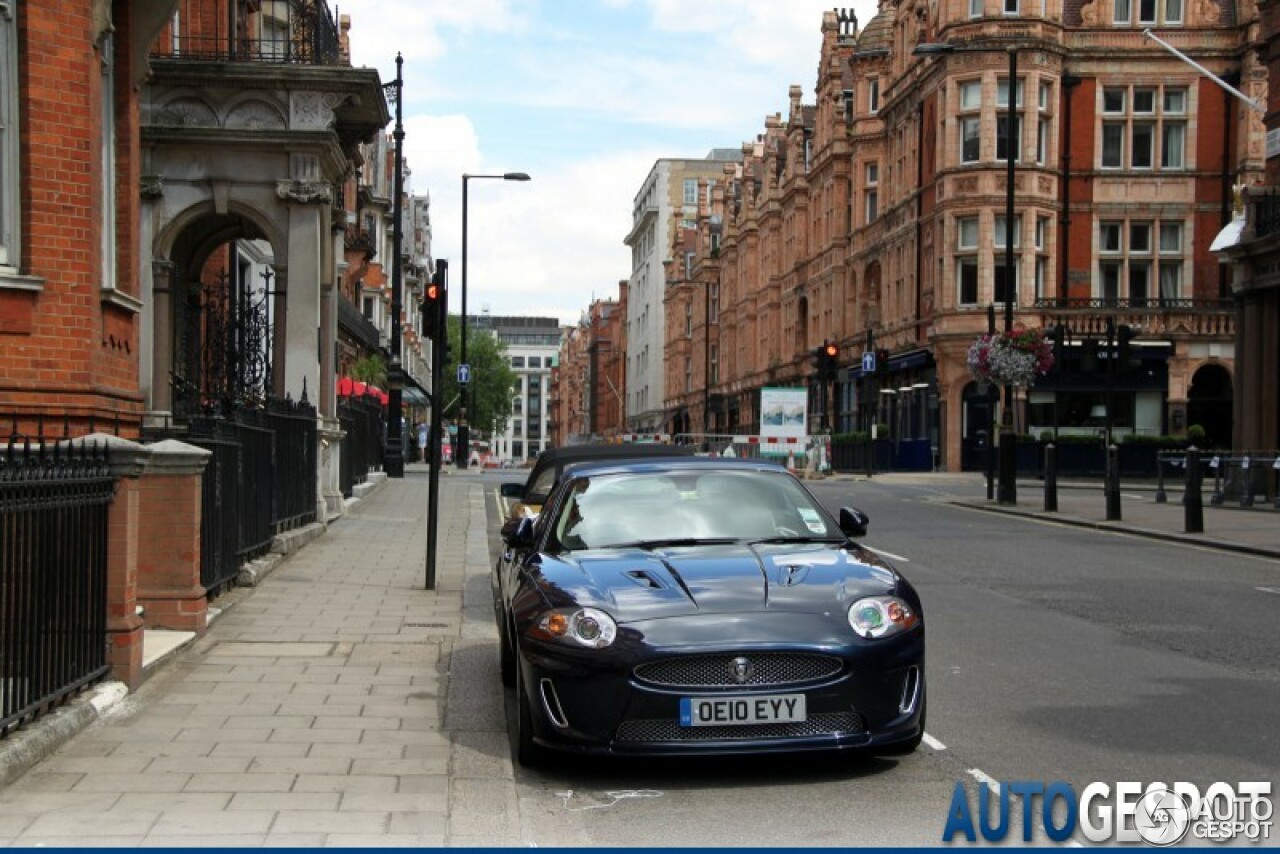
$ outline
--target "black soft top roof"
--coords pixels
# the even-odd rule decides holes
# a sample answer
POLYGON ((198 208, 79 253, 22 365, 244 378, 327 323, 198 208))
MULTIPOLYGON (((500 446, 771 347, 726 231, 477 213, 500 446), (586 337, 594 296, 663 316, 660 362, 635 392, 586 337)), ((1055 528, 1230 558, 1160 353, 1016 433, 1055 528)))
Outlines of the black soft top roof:
POLYGON ((527 480, 525 500, 546 498, 546 494, 536 494, 530 491, 535 483, 550 468, 554 468, 557 473, 555 480, 559 480, 559 473, 568 465, 575 463, 600 460, 621 460, 638 458, 671 457, 685 457, 694 455, 694 445, 642 444, 617 443, 605 444, 572 445, 548 449, 539 455, 527 480))

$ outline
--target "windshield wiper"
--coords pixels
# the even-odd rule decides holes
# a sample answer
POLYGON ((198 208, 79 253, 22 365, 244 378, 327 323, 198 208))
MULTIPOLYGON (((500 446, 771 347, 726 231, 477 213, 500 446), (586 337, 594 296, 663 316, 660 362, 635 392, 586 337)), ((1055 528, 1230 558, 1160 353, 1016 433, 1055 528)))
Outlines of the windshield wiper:
POLYGON ((800 543, 845 543, 845 537, 822 536, 781 535, 772 537, 748 540, 748 545, 775 544, 800 543))
POLYGON ((712 538, 684 537, 686 538, 677 538, 642 540, 608 545, 601 548, 637 548, 645 550, 667 547, 710 545, 720 545, 738 543, 739 539, 726 537, 712 538))

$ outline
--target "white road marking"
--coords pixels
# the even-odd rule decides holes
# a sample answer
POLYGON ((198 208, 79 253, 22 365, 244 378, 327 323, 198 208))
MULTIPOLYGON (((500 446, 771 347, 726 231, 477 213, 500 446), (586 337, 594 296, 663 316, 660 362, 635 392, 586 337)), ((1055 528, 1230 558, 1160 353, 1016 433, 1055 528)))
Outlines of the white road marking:
POLYGON ((876 548, 863 543, 862 545, 866 548, 883 556, 892 560, 904 563, 908 563, 911 561, 908 558, 894 554, 885 550, 876 548))
POLYGON ((978 781, 986 784, 991 787, 999 787, 999 782, 979 769, 975 768, 967 769, 968 774, 978 781))
POLYGON ((946 746, 941 742, 926 732, 923 736, 922 740, 928 747, 936 751, 946 750, 946 746))
POLYGON ((569 805, 570 800, 574 798, 574 790, 570 789, 556 793, 563 801, 564 808, 568 811, 583 811, 593 809, 612 807, 624 799, 637 798, 657 798, 663 796, 663 792, 649 789, 608 791, 603 793, 603 797, 608 798, 608 802, 573 806, 569 805))
POLYGON ((1255 589, 1262 592, 1280 595, 1280 588, 1274 587, 1256 587, 1255 589))

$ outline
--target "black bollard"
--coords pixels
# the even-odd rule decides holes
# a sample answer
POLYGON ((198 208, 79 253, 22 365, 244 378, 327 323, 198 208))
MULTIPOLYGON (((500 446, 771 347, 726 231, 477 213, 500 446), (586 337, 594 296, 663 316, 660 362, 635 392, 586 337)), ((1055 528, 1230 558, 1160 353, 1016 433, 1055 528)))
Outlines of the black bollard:
POLYGON ((1190 447, 1187 454, 1186 492, 1184 498, 1184 513, 1185 519, 1184 530, 1188 533, 1203 533, 1204 529, 1203 516, 1203 502, 1201 494, 1201 483, 1200 458, 1199 451, 1194 447, 1190 447))
POLYGON ((1240 501, 1240 506, 1247 508, 1252 507, 1254 503, 1253 498, 1253 490, 1250 467, 1251 461, 1249 455, 1244 455, 1241 464, 1241 479, 1242 489, 1240 501))
POLYGON ((1121 521, 1120 485, 1118 459, 1118 447, 1113 443, 1107 448, 1106 471, 1104 486, 1106 510, 1106 521, 1121 521))
POLYGON ((1044 512, 1058 512, 1058 506, 1056 460, 1056 446, 1052 443, 1048 443, 1045 447, 1044 478, 1044 512))
POLYGON ((1158 452, 1157 455, 1156 463, 1157 469, 1157 487, 1155 495, 1154 502, 1162 504, 1167 502, 1167 496, 1164 483, 1163 468, 1163 461, 1158 452))

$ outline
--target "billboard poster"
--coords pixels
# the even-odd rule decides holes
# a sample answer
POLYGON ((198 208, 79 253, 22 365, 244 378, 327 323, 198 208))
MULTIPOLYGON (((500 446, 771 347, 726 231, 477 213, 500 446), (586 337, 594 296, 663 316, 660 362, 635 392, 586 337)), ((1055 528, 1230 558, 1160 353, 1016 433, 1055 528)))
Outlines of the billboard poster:
POLYGON ((761 388, 761 421, 760 434, 762 438, 803 438, 807 436, 807 405, 808 393, 806 388, 767 388, 761 388))

